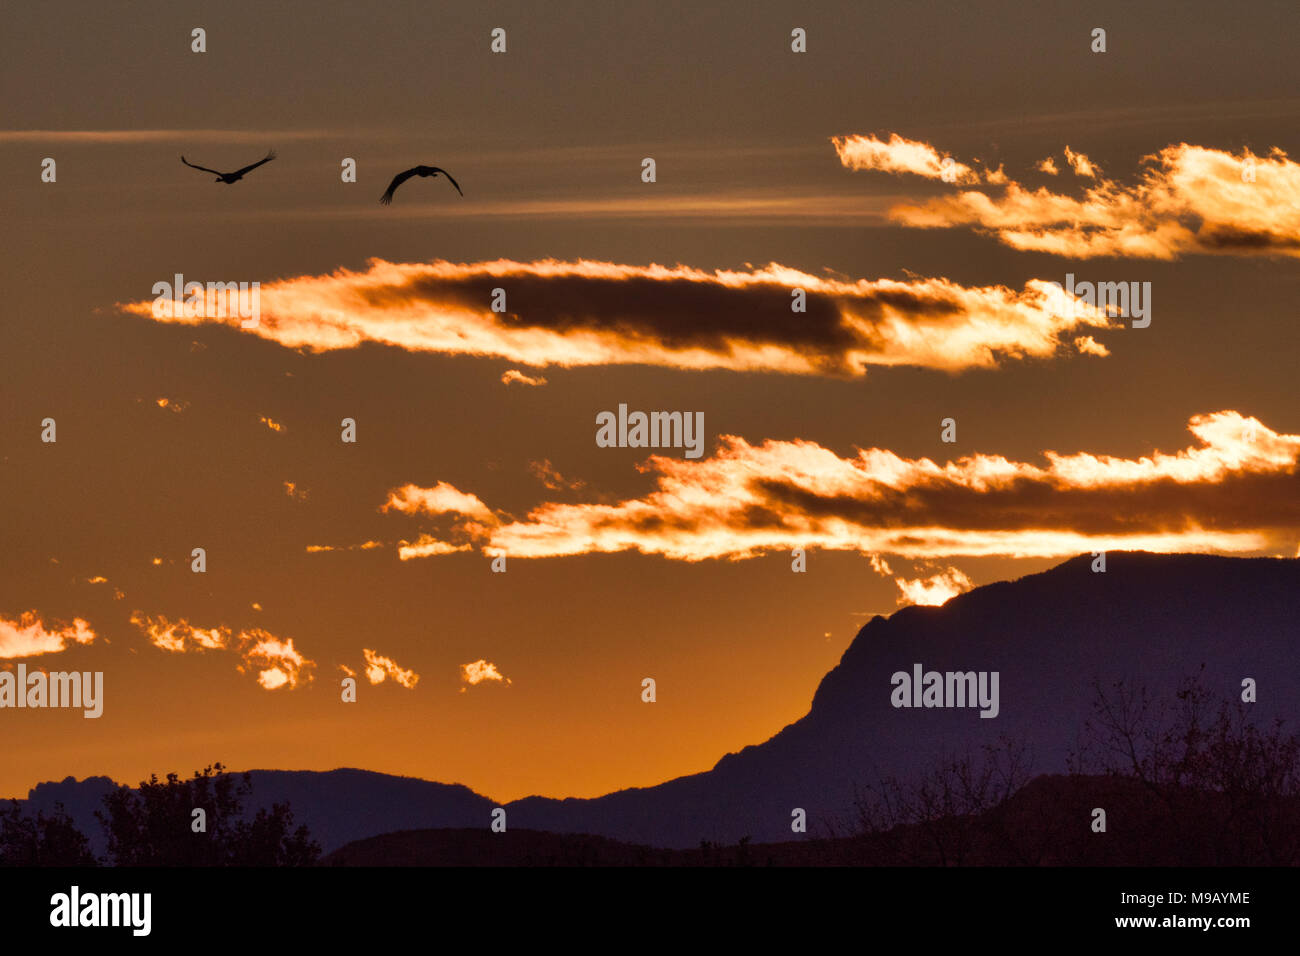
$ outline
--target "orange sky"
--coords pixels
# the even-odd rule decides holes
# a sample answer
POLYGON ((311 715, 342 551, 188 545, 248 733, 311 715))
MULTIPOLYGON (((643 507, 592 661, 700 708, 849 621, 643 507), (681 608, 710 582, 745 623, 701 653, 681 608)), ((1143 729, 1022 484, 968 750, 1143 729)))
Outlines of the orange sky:
POLYGON ((0 137, 8 243, 3 256, 5 380, 0 386, 0 668, 104 671, 105 713, 0 709, 0 796, 23 796, 37 781, 105 773, 124 781, 221 762, 236 769, 358 767, 465 784, 490 797, 594 795, 702 770, 803 715, 819 682, 870 615, 1040 570, 1078 552, 1129 548, 1295 556, 1300 550, 1300 406, 1294 391, 1300 180, 1290 87, 1295 11, 1243 18, 1205 3, 1180 36, 1157 11, 1104 3, 1083 17, 996 4, 976 10, 751 7, 743 17, 633 5, 555 14, 521 4, 415 31, 402 9, 315 8, 306 37, 293 7, 167 8, 136 24, 90 3, 66 3, 61 15, 7 12, 0 68, 10 107, 0 137), (156 312, 154 285, 178 274, 200 282, 260 282, 260 320, 156 312), (702 448, 600 447, 597 416, 620 409, 702 414, 702 448), (1149 326, 1067 295, 1066 280, 1150 284, 1149 326), (444 166, 464 188, 413 178, 387 209, 376 202, 392 174, 419 162, 444 166), (1239 53, 1230 90, 1202 66, 1228 30, 1239 53), (228 187, 178 161, 235 170, 276 147, 278 159, 228 187), (493 58, 486 33, 499 20, 510 32, 509 53, 493 58), (1110 53, 1088 52, 1093 16, 1108 23, 1110 53), (189 53, 189 30, 203 20, 209 52, 189 53), (809 53, 789 52, 791 26, 808 29, 809 53), (657 702, 641 702, 642 678, 656 678, 657 702), (346 677, 359 683, 356 704, 340 699, 346 677), (41 182, 43 159, 57 160, 57 181, 41 182), (44 419, 57 421, 57 442, 40 441, 44 419))

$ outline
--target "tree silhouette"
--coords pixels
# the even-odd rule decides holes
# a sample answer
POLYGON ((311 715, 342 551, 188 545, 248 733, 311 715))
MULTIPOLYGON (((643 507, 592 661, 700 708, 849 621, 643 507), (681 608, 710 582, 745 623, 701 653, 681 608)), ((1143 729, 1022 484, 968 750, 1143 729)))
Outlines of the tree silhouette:
POLYGON ((304 825, 293 830, 293 815, 287 802, 260 809, 249 819, 242 806, 252 791, 251 775, 234 776, 217 762, 185 781, 172 772, 161 782, 156 774, 133 790, 124 786, 104 797, 104 810, 95 813, 107 832, 109 858, 117 866, 298 866, 314 864, 321 852, 304 825), (196 833, 196 810, 202 810, 203 829, 196 833))
POLYGON ((1216 701, 1199 674, 1183 681, 1172 700, 1152 700, 1144 688, 1133 688, 1120 680, 1105 688, 1094 682, 1093 716, 1085 725, 1082 747, 1070 757, 1072 770, 1138 780, 1158 808, 1164 826, 1181 835, 1184 858, 1201 863, 1291 865, 1300 861, 1300 736, 1288 732, 1280 718, 1262 726, 1253 716, 1250 704, 1231 699, 1216 701))
POLYGON ((25 815, 18 801, 13 799, 7 808, 0 811, 0 866, 28 867, 37 866, 92 866, 96 864, 87 839, 75 826, 60 803, 50 817, 39 811, 35 817, 25 815))
POLYGON ((997 810, 1029 781, 1032 759, 1025 743, 1004 737, 997 745, 985 745, 979 755, 950 756, 914 782, 904 782, 895 777, 882 778, 858 793, 855 802, 858 834, 879 837, 902 827, 916 831, 923 839, 894 841, 894 845, 909 862, 926 862, 933 858, 940 865, 963 865, 974 848, 977 828, 999 830, 1004 826, 997 810))
POLYGON ((1198 675, 1183 680, 1172 694, 1152 695, 1145 687, 1121 680, 1105 685, 1095 681, 1091 714, 1067 763, 1069 775, 1029 779, 1025 748, 1006 740, 978 755, 945 759, 927 773, 906 782, 890 777, 866 788, 855 800, 859 856, 875 862, 933 865, 995 864, 1006 865, 1300 865, 1300 736, 1289 732, 1281 720, 1257 720, 1251 704, 1213 694, 1198 675), (1107 830, 1094 832, 1090 825, 1095 807, 1106 811, 1107 830))

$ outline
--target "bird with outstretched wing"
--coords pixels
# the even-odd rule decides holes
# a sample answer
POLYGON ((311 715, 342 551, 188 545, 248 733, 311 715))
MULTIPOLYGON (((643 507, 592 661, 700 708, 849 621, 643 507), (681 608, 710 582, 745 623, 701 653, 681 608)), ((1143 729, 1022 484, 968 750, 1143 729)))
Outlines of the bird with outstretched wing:
POLYGON ((181 158, 184 165, 210 173, 217 177, 216 181, 228 184, 232 184, 240 179, 248 172, 276 158, 275 150, 271 150, 263 159, 230 173, 224 173, 205 167, 190 163, 182 154, 181 158))
POLYGON ((454 178, 444 170, 438 167, 420 165, 404 171, 395 176, 379 201, 386 205, 391 204, 396 189, 409 179, 416 176, 425 177, 435 177, 440 174, 446 177, 456 189, 459 194, 463 197, 463 192, 454 178))

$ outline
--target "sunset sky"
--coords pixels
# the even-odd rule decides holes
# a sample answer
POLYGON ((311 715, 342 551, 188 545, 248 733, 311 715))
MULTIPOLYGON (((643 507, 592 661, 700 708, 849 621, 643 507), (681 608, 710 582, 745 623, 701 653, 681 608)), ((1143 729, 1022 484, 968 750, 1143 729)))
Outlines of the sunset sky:
POLYGON ((1116 548, 1300 557, 1300 324, 1300 144, 1293 50, 1300 14, 1294 4, 899 5, 755 3, 711 9, 639 2, 616 4, 55 4, 5 10, 0 31, 3 310, 0 314, 0 668, 104 671, 104 712, 0 709, 0 797, 22 797, 38 781, 104 773, 125 782, 220 761, 235 769, 356 767, 466 785, 492 798, 591 796, 700 771, 804 715, 817 685, 870 616, 1047 568, 1077 553, 1116 548), (261 321, 155 315, 153 286, 180 273, 188 280, 261 282, 261 321), (704 450, 597 447, 596 415, 619 409, 703 413, 704 450), (1070 281, 1150 283, 1149 327, 1069 297, 1070 281), (393 174, 420 163, 444 167, 458 180, 412 178, 387 208, 377 201, 393 174), (233 171, 276 149, 279 158, 229 186, 179 161, 233 171), (348 673, 361 684, 355 705, 339 700, 348 673), (792 573, 791 549, 807 548, 807 572, 792 573), (492 28, 507 30, 507 52, 490 52, 492 28), (207 52, 191 53, 192 28, 205 28, 207 52), (793 28, 807 30, 807 53, 791 52, 793 28), (1107 30, 1107 52, 1091 52, 1093 28, 1107 30), (507 312, 491 312, 492 289, 506 289, 507 312), (206 549, 207 572, 190 571, 194 547, 206 549), (343 159, 356 159, 357 183, 341 182, 343 159), (56 419, 57 443, 41 442, 43 419, 56 419), (644 677, 657 681, 656 703, 641 702, 644 677), (356 443, 340 441, 342 419, 356 421, 356 443), (57 161, 57 182, 41 182, 44 158, 57 161))

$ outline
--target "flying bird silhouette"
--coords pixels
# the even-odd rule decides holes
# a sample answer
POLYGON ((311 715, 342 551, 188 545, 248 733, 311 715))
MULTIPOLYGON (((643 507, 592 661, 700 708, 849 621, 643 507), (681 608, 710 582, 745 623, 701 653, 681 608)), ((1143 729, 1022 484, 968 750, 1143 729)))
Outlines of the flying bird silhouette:
POLYGON ((379 201, 386 205, 391 203, 396 189, 406 181, 414 176, 427 177, 435 177, 440 174, 446 177, 463 197, 463 193, 457 182, 450 174, 438 167, 420 165, 407 170, 396 175, 379 201))
POLYGON ((217 176, 216 182, 232 184, 239 180, 248 172, 276 158, 275 150, 271 150, 262 160, 230 173, 222 173, 212 169, 196 165, 188 162, 182 154, 181 158, 183 163, 189 167, 212 173, 217 176))

